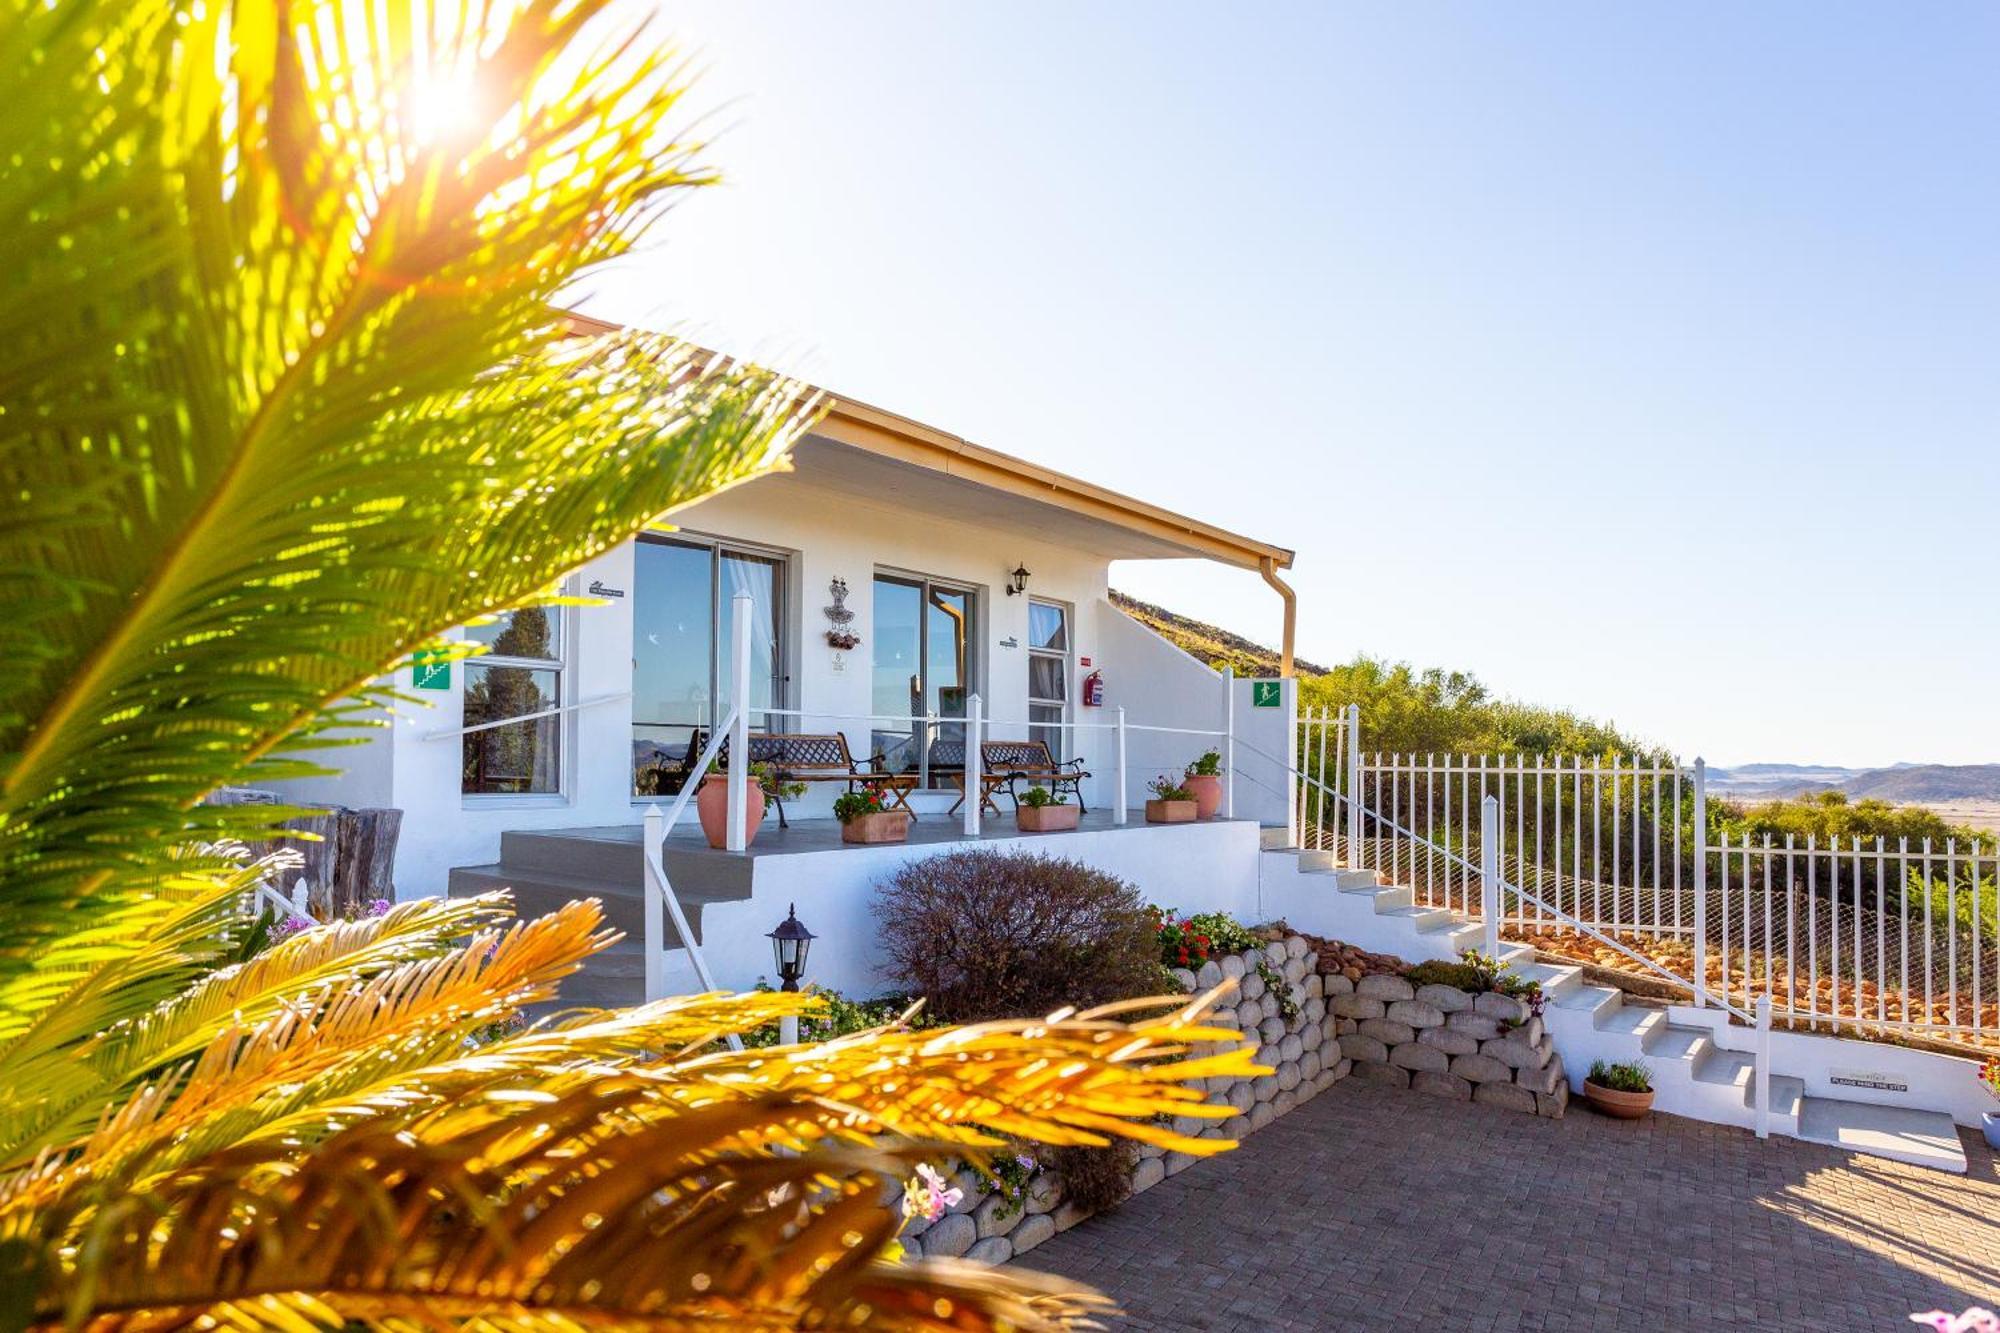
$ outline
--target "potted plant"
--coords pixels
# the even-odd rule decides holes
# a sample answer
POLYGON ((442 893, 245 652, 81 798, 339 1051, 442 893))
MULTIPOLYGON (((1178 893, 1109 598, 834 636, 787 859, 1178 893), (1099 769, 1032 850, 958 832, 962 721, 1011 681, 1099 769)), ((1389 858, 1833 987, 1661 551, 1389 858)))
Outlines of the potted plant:
POLYGON ((1210 749, 1186 766, 1181 785, 1196 801, 1198 818, 1212 818, 1221 808, 1223 797, 1223 783, 1221 775, 1221 756, 1219 751, 1210 749))
POLYGON ((1157 823, 1191 822, 1197 818, 1198 808, 1195 798, 1186 787, 1168 775, 1162 775, 1147 783, 1147 789, 1154 797, 1147 801, 1145 807, 1147 821, 1157 823))
MULTIPOLYGON (((727 786, 726 775, 718 759, 711 762, 695 798, 699 822, 710 846, 719 849, 727 846, 727 786)), ((754 763, 749 767, 746 794, 748 821, 745 839, 746 849, 755 839, 765 812, 768 797, 776 795, 793 798, 803 795, 806 789, 803 783, 782 783, 767 764, 754 763)))
MULTIPOLYGON (((2000 1099, 2000 1057, 1987 1059, 1981 1070, 1979 1077, 1989 1092, 2000 1099)), ((1982 1112, 1983 1132, 1988 1145, 2000 1151, 2000 1112, 1982 1112)))
POLYGON ((1066 796, 1036 785, 1030 787, 1020 796, 1015 808, 1017 830, 1024 832, 1037 833, 1075 829, 1078 825, 1079 807, 1069 803, 1066 796))
POLYGON ((907 840, 911 811, 885 808, 881 795, 871 788, 843 793, 833 801, 833 814, 841 822, 843 842, 861 844, 899 843, 907 840))
POLYGON ((1644 1061, 1608 1062, 1600 1060, 1592 1065, 1584 1085, 1585 1098, 1594 1108, 1614 1118, 1639 1119, 1650 1113, 1655 1095, 1648 1066, 1644 1061))

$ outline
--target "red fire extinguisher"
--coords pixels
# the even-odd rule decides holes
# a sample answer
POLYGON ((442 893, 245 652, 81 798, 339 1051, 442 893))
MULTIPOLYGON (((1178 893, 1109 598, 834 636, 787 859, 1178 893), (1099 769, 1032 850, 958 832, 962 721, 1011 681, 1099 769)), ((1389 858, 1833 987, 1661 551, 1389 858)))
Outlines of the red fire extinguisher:
POLYGON ((1104 691, 1104 681, 1102 669, 1093 671, 1082 681, 1081 702, 1085 707, 1099 707, 1103 705, 1104 691))

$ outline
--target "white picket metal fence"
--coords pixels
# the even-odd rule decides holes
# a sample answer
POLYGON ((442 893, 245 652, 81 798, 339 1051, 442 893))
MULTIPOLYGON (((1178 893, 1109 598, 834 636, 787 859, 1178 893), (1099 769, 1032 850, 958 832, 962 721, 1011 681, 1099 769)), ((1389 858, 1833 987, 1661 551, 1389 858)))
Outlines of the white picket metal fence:
POLYGON ((1861 1034, 1908 1033, 1983 1046, 2000 1045, 2000 849, 1989 843, 1819 842, 1725 835, 1710 825, 1705 767, 1661 756, 1403 754, 1366 752, 1359 708, 1303 710, 1298 727, 1300 846, 1334 851, 1342 864, 1378 870, 1424 903, 1482 918, 1483 864, 1493 864, 1501 927, 1553 952, 1590 952, 1586 940, 1681 982, 1697 1002, 1749 1013, 1767 998, 1779 1020, 1816 1030, 1861 1034))

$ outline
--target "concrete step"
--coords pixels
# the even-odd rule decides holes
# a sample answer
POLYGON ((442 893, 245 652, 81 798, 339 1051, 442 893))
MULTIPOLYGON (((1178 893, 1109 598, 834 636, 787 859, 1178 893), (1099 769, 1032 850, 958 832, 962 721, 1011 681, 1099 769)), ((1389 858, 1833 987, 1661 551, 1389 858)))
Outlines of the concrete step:
POLYGON ((1336 869, 1335 854, 1330 850, 1307 849, 1296 852, 1296 857, 1299 868, 1302 872, 1329 871, 1336 869))
POLYGON ((1665 1028, 1667 1024, 1665 1013, 1659 1009, 1628 1003, 1622 1003, 1616 1008, 1594 1015, 1593 1021, 1596 1028, 1607 1033, 1632 1037, 1637 1041, 1642 1051, 1651 1054, 1647 1049, 1647 1044, 1657 1030, 1665 1028))
POLYGON ((536 1008, 542 1014, 581 1007, 624 1008, 644 1002, 645 974, 643 950, 637 942, 628 938, 587 960, 579 972, 561 982, 556 1002, 536 1008))
POLYGON ((500 863, 516 869, 552 871, 564 875, 638 885, 644 876, 641 844, 636 837, 592 836, 568 832, 523 830, 502 832, 500 863))
POLYGON ((1524 980, 1540 983, 1545 1000, 1552 1002, 1573 991, 1582 984, 1582 968, 1558 964, 1528 963, 1515 966, 1515 974, 1524 980))
POLYGON ((1553 998, 1552 1004, 1563 1010, 1588 1014, 1594 1026, 1598 1026, 1623 1004, 1623 993, 1615 988, 1580 984, 1553 998))
POLYGON ((1451 953, 1455 954, 1478 946, 1484 932, 1478 923, 1464 921, 1453 913, 1447 913, 1445 921, 1419 929, 1419 934, 1429 939, 1441 939, 1451 953))
POLYGON ((1799 1108, 1797 1137, 1803 1140, 1963 1175, 1969 1169, 1957 1127, 1950 1117, 1938 1112, 1889 1107, 1830 1098, 1804 1097, 1799 1108))
POLYGON ((1441 923, 1450 923, 1455 915, 1445 908, 1412 905, 1383 912, 1378 908, 1379 915, 1403 919, 1411 923, 1417 933, 1422 934, 1441 923))
POLYGON ((1683 1026, 1670 1021, 1653 1029, 1647 1039, 1642 1042, 1642 1050, 1648 1058, 1664 1061, 1680 1060, 1693 1061, 1712 1044, 1710 1034, 1702 1029, 1683 1026))
POLYGON ((1388 915, 1400 909, 1414 907, 1414 894, 1410 889, 1399 887, 1376 887, 1360 891, 1372 895, 1374 910, 1377 915, 1388 915))
MULTIPOLYGON (((600 904, 607 924, 634 940, 644 937, 643 897, 636 887, 543 870, 529 870, 498 862, 490 865, 452 868, 447 879, 449 896, 466 897, 503 889, 512 891, 518 915, 525 920, 541 916, 577 899, 596 899, 600 904)), ((700 931, 700 904, 683 896, 683 906, 699 939, 700 931)), ((676 948, 681 945, 670 919, 663 921, 665 947, 676 948)))
POLYGON ((1293 847, 1291 831, 1286 825, 1262 825, 1260 829, 1260 847, 1267 850, 1281 850, 1293 847))
MULTIPOLYGON (((1772 1117, 1774 1122, 1781 1121, 1794 1126, 1804 1095, 1804 1081, 1794 1077, 1773 1073, 1769 1081, 1772 1117)), ((1755 1091, 1753 1078, 1745 1093, 1745 1107, 1754 1111, 1755 1091)))

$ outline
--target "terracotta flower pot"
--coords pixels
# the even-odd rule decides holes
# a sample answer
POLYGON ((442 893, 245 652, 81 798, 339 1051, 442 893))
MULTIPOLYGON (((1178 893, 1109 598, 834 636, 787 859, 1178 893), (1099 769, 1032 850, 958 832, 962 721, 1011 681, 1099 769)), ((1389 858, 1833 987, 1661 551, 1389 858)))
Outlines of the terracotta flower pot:
POLYGON ((906 811, 896 810, 862 814, 842 823, 842 839, 843 843, 864 844, 900 843, 907 840, 911 813, 906 811))
POLYGON ((1053 804, 1039 807, 1027 806, 1016 806, 1015 813, 1017 829, 1022 832, 1039 833, 1077 829, 1080 810, 1076 804, 1053 804))
POLYGON ((1623 1119, 1639 1119, 1647 1115, 1652 1107, 1655 1095, 1653 1090, 1642 1092, 1624 1092, 1603 1087, 1586 1079, 1584 1085, 1585 1098, 1594 1108, 1611 1117, 1623 1119))
POLYGON ((1199 818, 1206 819, 1215 816, 1221 807, 1223 798, 1223 780, 1219 774, 1209 775, 1194 774, 1184 776, 1181 785, 1193 796, 1199 818))
MULTIPOLYGON (((696 797, 696 806, 700 825, 710 846, 719 849, 727 846, 727 780, 725 774, 715 773, 706 775, 696 797)), ((746 784, 746 800, 748 823, 745 840, 746 848, 753 842, 760 828, 767 798, 759 784, 751 782, 746 784)))
POLYGON ((1198 816, 1197 802, 1193 800, 1169 800, 1149 799, 1145 804, 1146 821, 1153 823, 1193 822, 1198 816))

